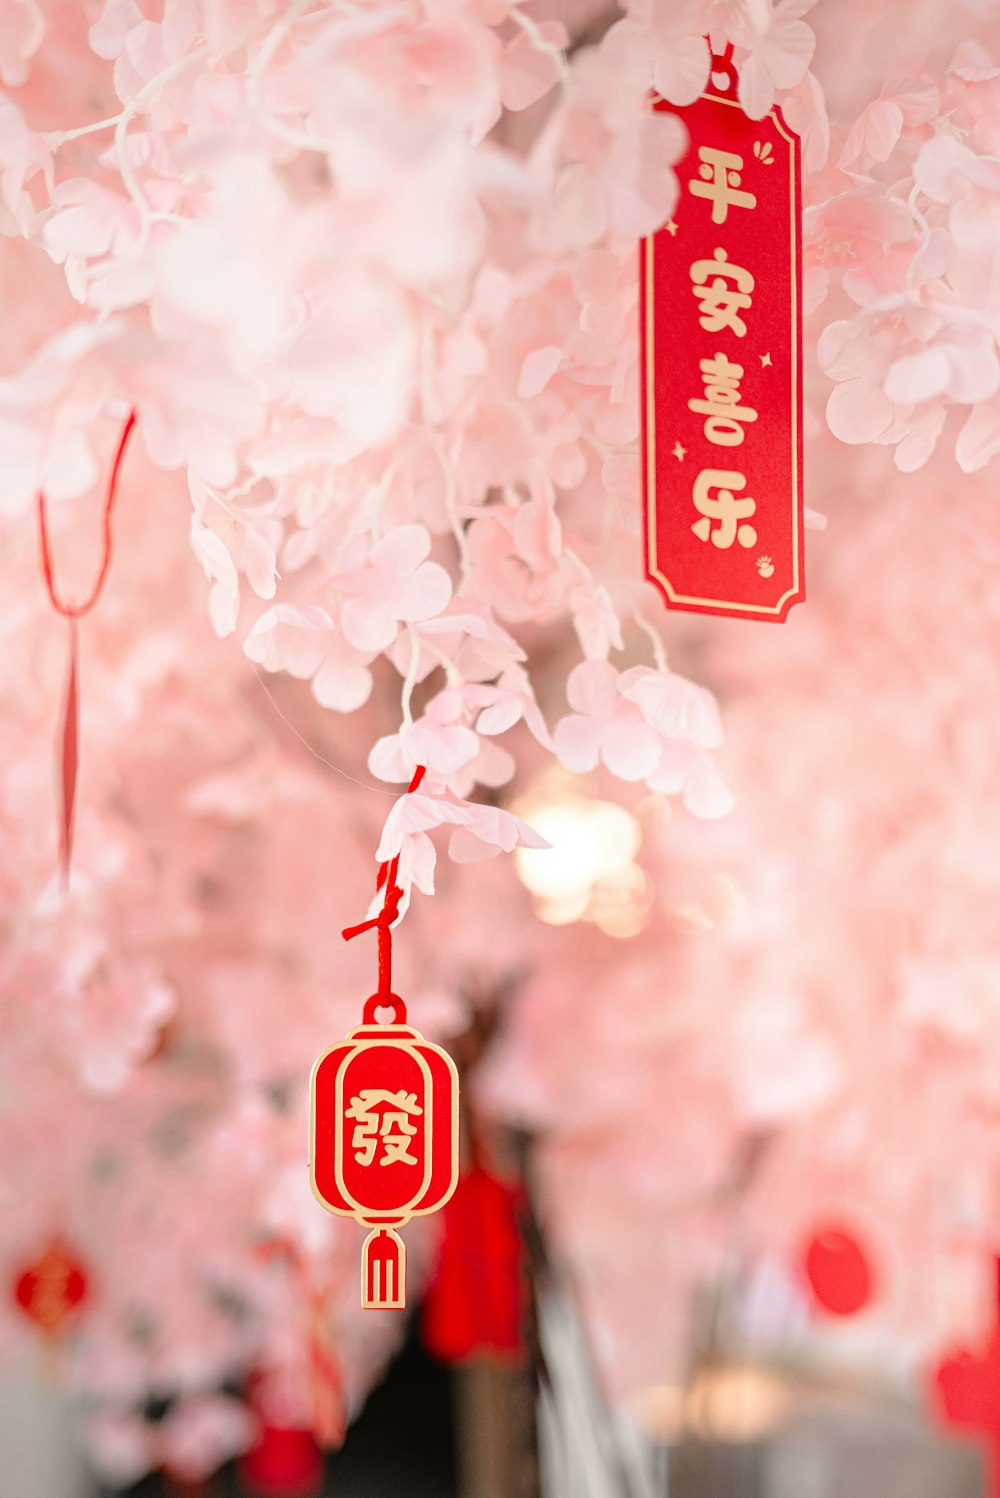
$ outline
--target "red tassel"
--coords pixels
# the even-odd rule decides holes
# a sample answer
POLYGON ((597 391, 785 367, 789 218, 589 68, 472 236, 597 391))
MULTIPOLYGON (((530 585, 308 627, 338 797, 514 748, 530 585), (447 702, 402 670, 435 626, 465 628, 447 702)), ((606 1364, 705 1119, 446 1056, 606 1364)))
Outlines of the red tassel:
POLYGON ((255 1446, 246 1454, 240 1465, 240 1473, 249 1491, 263 1498, 316 1498, 323 1485, 323 1458, 311 1432, 305 1429, 283 1428, 265 1425, 255 1446))
POLYGON ((406 1258, 404 1243, 392 1229, 381 1227, 375 1229, 365 1241, 362 1260, 362 1303, 365 1308, 380 1309, 401 1309, 405 1307, 406 1258))
POLYGON ((523 1354, 522 1321, 525 1305, 524 1253, 518 1223, 519 1189, 498 1179, 481 1167, 475 1167, 460 1179, 457 1190, 443 1210, 444 1230, 437 1270, 425 1297, 422 1328, 425 1345, 442 1363, 459 1363, 482 1353, 516 1361, 523 1354))
MULTIPOLYGON (((939 1418, 964 1436, 977 1435, 983 1445, 987 1475, 986 1492, 993 1498, 1000 1498, 1000 1330, 995 1317, 984 1342, 978 1346, 958 1348, 943 1359, 936 1368, 931 1385, 931 1396, 939 1418)), ((1000 1258, 997 1258, 997 1273, 1000 1280, 1000 1258)))
POLYGON ((338 1448, 342 1445, 346 1431, 346 1417, 344 1392, 339 1364, 331 1348, 326 1314, 327 1297, 306 1287, 309 1312, 307 1347, 313 1435, 320 1448, 338 1448))
POLYGON ((70 647, 61 734, 61 791, 60 862, 64 889, 68 888, 73 845, 78 774, 79 715, 78 674, 78 634, 76 618, 71 618, 69 622, 70 647))

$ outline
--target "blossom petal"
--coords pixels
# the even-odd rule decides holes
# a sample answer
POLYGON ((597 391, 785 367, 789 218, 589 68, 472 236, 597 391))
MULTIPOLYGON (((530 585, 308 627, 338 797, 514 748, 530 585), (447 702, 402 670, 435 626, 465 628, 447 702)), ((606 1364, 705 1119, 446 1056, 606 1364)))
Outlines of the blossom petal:
POLYGON ((871 378, 859 377, 840 384, 831 393, 827 406, 827 419, 831 432, 842 442, 853 445, 877 441, 888 429, 894 417, 892 402, 871 378))
POLYGON ((642 667, 624 674, 621 687, 622 695, 637 705, 646 721, 658 734, 670 738, 688 738, 707 748, 717 748, 722 742, 722 728, 717 704, 711 692, 677 673, 652 671, 642 667))
POLYGON ((602 716, 611 714, 618 698, 617 674, 612 666, 605 660, 587 660, 576 666, 570 674, 567 683, 567 699, 571 707, 580 713, 602 716))
POLYGON ((631 782, 641 780, 654 769, 660 756, 661 742, 657 734, 637 717, 635 720, 621 719, 608 726, 601 736, 601 757, 609 770, 621 779, 631 782))
POLYGON ((572 714, 565 717, 557 723, 553 735, 553 742, 557 758, 566 768, 578 773, 584 773, 594 769, 598 762, 601 744, 601 726, 588 716, 572 714))
POLYGON ((367 701, 371 693, 373 682, 370 670, 361 661, 349 661, 342 656, 329 658, 315 675, 312 682, 313 695, 321 706, 343 713, 353 713, 367 701))
POLYGON ((423 832, 442 825, 471 825, 469 808, 420 792, 412 792, 399 797, 387 817, 376 853, 377 861, 384 862, 392 858, 399 852, 405 837, 410 833, 423 832))
POLYGON ((961 469, 967 473, 979 471, 1000 451, 1000 400, 994 399, 973 407, 958 436, 956 446, 956 458, 961 469))
POLYGON ((951 371, 947 355, 939 348, 927 348, 916 354, 897 361, 890 367, 884 383, 884 391, 891 401, 906 405, 915 404, 942 394, 947 387, 951 371))
POLYGON ((400 620, 414 622, 426 621, 440 614, 450 601, 452 593, 451 577, 442 566, 433 562, 426 562, 418 567, 402 589, 395 606, 395 617, 400 620))

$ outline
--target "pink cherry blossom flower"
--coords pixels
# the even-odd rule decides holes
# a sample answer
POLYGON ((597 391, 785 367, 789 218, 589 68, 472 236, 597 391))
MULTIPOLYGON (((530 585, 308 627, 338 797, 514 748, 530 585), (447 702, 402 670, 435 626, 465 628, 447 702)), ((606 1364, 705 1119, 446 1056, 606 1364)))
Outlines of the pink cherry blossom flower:
POLYGON ((257 518, 241 510, 210 490, 195 474, 188 480, 193 502, 192 541, 196 553, 214 584, 210 598, 210 612, 217 634, 224 637, 235 628, 239 602, 238 573, 243 571, 257 596, 267 599, 274 597, 276 590, 276 563, 275 544, 280 537, 281 525, 266 515, 257 518))
POLYGON ((803 167, 807 173, 818 173, 826 166, 830 147, 830 123, 822 87, 811 71, 807 71, 801 81, 782 98, 782 110, 786 123, 800 136, 803 167))
POLYGON ((27 189, 27 185, 36 172, 51 164, 51 153, 42 137, 29 127, 22 112, 10 98, 0 97, 0 226, 5 234, 26 233, 35 216, 35 206, 27 189))
POLYGON ((279 603, 261 615, 244 642, 244 651, 248 658, 270 671, 287 671, 292 677, 311 680, 313 694, 320 705, 340 712, 353 713, 368 700, 372 689, 372 675, 369 667, 374 654, 357 651, 347 642, 330 612, 318 606, 279 603))
POLYGON ((737 801, 710 757, 695 739, 676 739, 663 744, 657 765, 646 777, 646 782, 652 790, 667 796, 680 795, 686 808, 695 816, 706 819, 720 818, 729 815, 737 801))
POLYGON ((457 863, 477 862, 501 852, 510 852, 518 846, 542 850, 549 848, 548 842, 518 816, 502 808, 466 802, 467 817, 449 838, 449 855, 457 863))
POLYGON ((735 27, 732 38, 747 54, 739 64, 738 98, 746 113, 753 119, 762 118, 772 106, 776 89, 792 89, 799 83, 807 71, 815 49, 815 37, 810 27, 801 19, 812 7, 816 0, 761 0, 758 4, 747 8, 745 19, 735 27))
POLYGON ((951 203, 968 192, 971 187, 985 188, 993 192, 1000 191, 1000 163, 984 160, 969 146, 951 135, 938 134, 921 146, 913 168, 914 182, 918 189, 937 203, 951 203))
POLYGON ((461 691, 450 689, 439 693, 429 701, 421 717, 402 726, 397 734, 381 738, 374 745, 368 760, 369 769, 381 779, 398 782, 409 781, 418 765, 423 765, 435 779, 446 780, 475 757, 479 749, 479 738, 464 722, 466 711, 461 691))
POLYGON ((707 5, 701 0, 633 0, 628 6, 628 20, 621 24, 631 35, 633 28, 641 34, 641 43, 652 64, 652 84, 658 94, 671 103, 682 106, 691 103, 703 92, 708 79, 711 50, 705 34, 707 5))
POLYGON ((212 585, 209 596, 209 611, 215 633, 221 638, 230 634, 235 630, 239 607, 239 579, 236 565, 226 545, 214 530, 192 518, 191 525, 191 538, 194 551, 212 585))
POLYGON ((910 472, 928 459, 944 421, 944 398, 966 405, 991 399, 1000 384, 1000 363, 991 339, 969 322, 957 327, 911 298, 897 298, 894 305, 879 304, 852 320, 829 325, 820 339, 819 356, 828 374, 841 381, 830 396, 827 415, 832 432, 848 444, 874 441, 896 446, 896 465, 910 472))
POLYGON ((891 99, 880 98, 869 105, 852 127, 839 158, 840 167, 846 170, 869 171, 872 165, 886 161, 897 144, 903 127, 904 117, 901 107, 891 99))
POLYGON ((365 567, 334 577, 333 585, 345 598, 341 614, 341 624, 347 642, 358 650, 375 652, 387 649, 395 641, 401 622, 419 624, 438 616, 449 602, 452 589, 448 573, 438 563, 427 560, 431 549, 430 537, 422 525, 404 525, 393 530, 371 549, 365 567))
POLYGON ((688 740, 705 748, 717 748, 722 742, 722 726, 716 701, 707 689, 673 672, 656 671, 645 667, 636 667, 622 674, 617 683, 621 695, 638 706, 646 722, 663 738, 688 740))
POLYGON ((34 0, 0 0, 0 79, 5 87, 15 87, 24 83, 28 75, 28 65, 42 43, 45 33, 45 20, 41 10, 34 0))
POLYGON ((517 111, 527 109, 541 98, 558 82, 560 75, 558 54, 566 48, 568 40, 566 29, 559 21, 549 20, 519 30, 503 51, 499 69, 501 100, 504 108, 517 111))
POLYGON ((628 27, 611 29, 598 49, 587 49, 575 63, 571 98, 561 130, 561 148, 569 163, 561 170, 552 207, 543 218, 540 233, 555 247, 588 245, 608 231, 631 239, 654 231, 668 219, 678 196, 677 180, 670 168, 683 154, 687 140, 686 131, 676 115, 647 109, 648 62, 639 33, 628 27))
POLYGON ((517 665, 510 665, 493 685, 469 685, 464 692, 465 700, 470 706, 479 710, 475 725, 478 735, 491 735, 504 733, 522 719, 537 741, 545 747, 550 749, 552 741, 532 690, 528 674, 517 665))
POLYGON ((512 782, 517 770, 517 762, 513 754, 491 738, 479 738, 476 754, 452 774, 448 782, 455 795, 464 800, 471 798, 477 787, 484 787, 490 790, 496 790, 512 782))
POLYGON ((98 1094, 116 1093, 126 1084, 135 1065, 153 1051, 162 1027, 176 1009, 176 993, 147 965, 115 961, 93 943, 82 940, 64 957, 59 1028, 60 1045, 66 1060, 77 1070, 85 1086, 98 1094))
POLYGON ((618 674, 607 661, 589 660, 575 667, 567 681, 568 704, 576 711, 558 721, 554 731, 553 740, 557 756, 567 768, 579 772, 591 771, 601 761, 615 774, 627 781, 641 780, 655 768, 661 751, 659 735, 645 721, 638 707, 621 693, 618 674))

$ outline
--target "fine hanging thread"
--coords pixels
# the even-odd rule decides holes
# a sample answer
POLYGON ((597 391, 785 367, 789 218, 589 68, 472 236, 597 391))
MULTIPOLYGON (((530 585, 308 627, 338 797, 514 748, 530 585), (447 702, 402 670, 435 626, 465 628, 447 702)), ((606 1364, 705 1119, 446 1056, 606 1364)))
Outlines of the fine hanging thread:
POLYGON ((101 563, 96 580, 89 594, 78 604, 69 603, 60 597, 55 580, 47 520, 45 494, 41 491, 36 495, 42 569, 47 593, 54 611, 68 620, 70 633, 69 659, 60 737, 61 793, 60 842, 60 862, 64 887, 68 886, 72 854, 79 764, 79 705, 77 621, 92 610, 100 597, 109 572, 113 554, 112 517, 118 490, 118 480, 128 442, 137 421, 137 414, 134 409, 129 412, 116 449, 108 481, 102 518, 103 546, 101 563))
MULTIPOLYGON (((392 990, 392 926, 399 914, 399 908, 403 893, 397 882, 399 858, 398 852, 392 859, 379 865, 375 891, 385 889, 383 906, 376 916, 342 931, 343 940, 348 941, 365 932, 374 929, 378 932, 378 989, 366 1006, 364 1018, 365 1023, 371 1022, 371 1012, 375 1006, 394 1007, 396 1023, 405 1023, 405 1007, 392 990)), ((426 773, 426 766, 418 766, 405 794, 416 792, 426 773)))

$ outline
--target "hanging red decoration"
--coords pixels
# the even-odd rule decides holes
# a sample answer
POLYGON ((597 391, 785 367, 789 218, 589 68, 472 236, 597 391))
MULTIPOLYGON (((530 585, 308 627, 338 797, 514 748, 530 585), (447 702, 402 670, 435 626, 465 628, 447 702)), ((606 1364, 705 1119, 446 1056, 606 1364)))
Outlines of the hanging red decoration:
POLYGON ((478 1165, 461 1177, 454 1195, 444 1209, 444 1230, 436 1273, 429 1284, 423 1307, 423 1337, 428 1350, 444 1363, 459 1363, 479 1354, 517 1360, 523 1352, 522 1328, 525 1296, 525 1271, 523 1245, 518 1223, 519 1191, 478 1165))
POLYGON ((315 1288, 307 1291, 307 1340, 308 1372, 312 1411, 312 1432, 320 1448, 339 1448, 343 1441, 346 1429, 345 1398, 340 1366, 330 1343, 328 1320, 328 1296, 315 1288))
POLYGON ((256 1442, 240 1462, 240 1476, 249 1490, 263 1498, 311 1498, 322 1490, 324 1467, 322 1454, 312 1432, 298 1428, 282 1428, 266 1425, 261 1430, 256 1442))
MULTIPOLYGON (((314 1194, 329 1211, 352 1217, 372 1229, 364 1245, 362 1265, 362 1305, 372 1309, 399 1309, 405 1305, 405 1246, 394 1229, 413 1217, 439 1210, 454 1192, 458 1171, 458 1077, 452 1058, 407 1025, 406 1005, 391 989, 392 926, 399 913, 398 856, 380 867, 377 888, 386 891, 379 915, 343 932, 346 941, 374 928, 378 936, 378 989, 365 1003, 361 1026, 318 1058, 312 1073, 310 1178, 314 1194), (376 1023, 378 1009, 392 1009, 392 1023, 376 1023)), ((426 772, 419 767, 408 789, 415 791, 426 772)))
MULTIPOLYGON (((305 1352, 304 1358, 311 1417, 311 1431, 320 1449, 339 1448, 343 1441, 347 1422, 346 1402, 341 1367, 332 1342, 329 1320, 330 1294, 328 1288, 317 1281, 309 1258, 292 1239, 275 1237, 258 1244, 257 1253, 264 1260, 276 1258, 284 1261, 294 1277, 303 1312, 305 1352)), ((259 1374, 251 1386, 258 1390, 266 1381, 259 1374)))
MULTIPOLYGON (((988 1473, 988 1492, 991 1498, 1000 1498, 1000 1322, 995 1311, 993 1325, 981 1350, 959 1349, 943 1359, 933 1375, 931 1397, 939 1419, 964 1435, 973 1434, 983 1442, 987 1457, 988 1473)), ((997 1287, 996 1304, 1000 1310, 1000 1257, 994 1262, 997 1287)))
POLYGON ((759 122, 746 117, 736 98, 737 76, 730 45, 723 56, 713 56, 710 89, 691 105, 678 109, 657 98, 654 108, 676 112, 689 131, 689 149, 677 167, 681 195, 672 220, 641 244, 640 302, 646 576, 660 588, 668 608, 782 622, 793 604, 804 599, 802 453, 800 144, 776 105, 759 122))
POLYGON ((79 1312, 87 1296, 88 1284, 86 1270, 65 1240, 56 1237, 37 1258, 15 1277, 13 1288, 14 1300, 30 1320, 47 1336, 57 1336, 79 1312))
POLYGON ((112 463, 106 492, 102 521, 103 535, 102 558, 97 578, 90 592, 81 603, 71 604, 60 597, 55 581, 44 493, 36 495, 42 569, 47 593, 53 609, 69 621, 69 657, 60 733, 60 863, 64 885, 68 883, 72 857, 79 764, 79 682, 77 621, 93 610, 100 597, 110 569, 113 554, 112 517, 118 490, 118 480, 128 441, 138 419, 133 409, 126 419, 112 463))
POLYGON ((837 1226, 827 1226, 813 1234, 806 1245, 804 1253, 805 1274, 818 1305, 831 1314, 845 1317, 857 1313, 869 1303, 873 1296, 874 1278, 869 1260, 860 1244, 851 1234, 837 1226))

